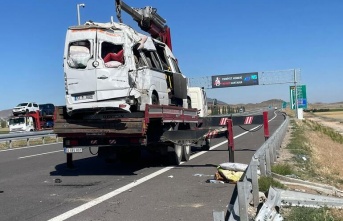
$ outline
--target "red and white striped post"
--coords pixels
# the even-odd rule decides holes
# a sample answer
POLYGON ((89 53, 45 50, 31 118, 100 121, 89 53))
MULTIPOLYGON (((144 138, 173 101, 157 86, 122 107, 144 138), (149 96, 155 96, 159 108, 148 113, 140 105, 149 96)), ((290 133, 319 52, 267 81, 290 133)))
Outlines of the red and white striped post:
POLYGON ((269 126, 268 117, 268 113, 266 110, 264 113, 263 111, 263 115, 264 131, 264 135, 266 141, 268 139, 270 135, 269 134, 269 126))
POLYGON ((232 119, 227 119, 226 123, 227 125, 227 129, 228 137, 227 135, 228 143, 229 158, 229 162, 234 162, 234 145, 233 132, 233 128, 232 119))

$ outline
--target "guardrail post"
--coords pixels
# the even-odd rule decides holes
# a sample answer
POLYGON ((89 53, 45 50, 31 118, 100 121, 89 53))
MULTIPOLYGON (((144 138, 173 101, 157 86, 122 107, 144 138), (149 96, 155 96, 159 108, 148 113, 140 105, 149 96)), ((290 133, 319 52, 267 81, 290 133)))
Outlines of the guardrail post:
POLYGON ((9 147, 11 150, 12 146, 12 140, 9 140, 9 147))
POLYGON ((258 165, 260 165, 259 169, 260 167, 261 176, 266 176, 266 167, 265 152, 263 155, 259 155, 259 160, 260 164, 258 165))
POLYGON ((213 221, 223 221, 225 220, 225 216, 224 211, 213 211, 213 221))
POLYGON ((27 147, 31 146, 30 145, 30 138, 27 138, 27 147))
POLYGON ((45 144, 45 137, 42 137, 42 144, 45 144))
POLYGON ((267 176, 271 175, 271 163, 270 154, 269 145, 267 145, 266 152, 265 151, 266 161, 266 174, 267 176))
POLYGON ((247 196, 245 195, 246 191, 246 188, 244 180, 243 182, 239 181, 238 183, 237 181, 238 199, 239 209, 239 213, 240 221, 248 221, 248 215, 247 211, 248 207, 247 196))
POLYGON ((253 158, 250 165, 251 169, 251 179, 252 187, 253 203, 254 207, 257 207, 259 203, 259 193, 258 176, 257 171, 258 165, 258 161, 254 158, 253 158))
POLYGON ((55 138, 57 144, 58 142, 58 136, 56 134, 55 138))
POLYGON ((271 142, 268 146, 270 157, 270 161, 271 165, 273 165, 275 161, 275 157, 274 148, 271 142))

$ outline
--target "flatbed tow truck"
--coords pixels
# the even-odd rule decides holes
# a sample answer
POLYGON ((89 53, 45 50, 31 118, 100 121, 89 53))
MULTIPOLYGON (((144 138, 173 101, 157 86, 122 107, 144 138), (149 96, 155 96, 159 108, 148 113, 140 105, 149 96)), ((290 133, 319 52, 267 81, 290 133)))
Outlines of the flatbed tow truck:
MULTIPOLYGON (((183 101, 174 103, 169 101, 169 105, 153 102, 145 104, 144 111, 121 111, 117 109, 105 108, 100 108, 92 110, 79 110, 71 114, 67 106, 56 107, 55 116, 54 133, 63 138, 63 144, 64 150, 67 156, 67 167, 73 167, 73 154, 82 152, 85 148, 92 147, 98 147, 98 156, 110 160, 115 159, 122 154, 133 160, 140 156, 141 149, 144 148, 151 152, 158 153, 167 158, 171 164, 178 165, 182 160, 186 161, 189 159, 191 151, 191 145, 200 141, 208 145, 204 138, 209 129, 202 128, 202 120, 199 116, 199 110, 190 106, 190 100, 185 99, 187 104, 183 101)), ((171 50, 171 41, 170 30, 163 18, 157 14, 157 10, 151 7, 147 7, 139 9, 129 7, 123 1, 115 0, 116 10, 118 19, 121 23, 121 10, 123 10, 133 17, 141 29, 149 33, 153 39, 163 43, 171 50)), ((174 78, 180 75, 180 71, 175 75, 170 75, 170 69, 165 71, 165 77, 168 84, 168 88, 174 91, 188 86, 183 83, 178 85, 174 78)), ((75 27, 70 31, 79 32, 83 27, 75 27)), ((70 88, 77 86, 77 83, 69 83, 70 88)), ((201 92, 200 96, 206 101, 205 93, 201 92)), ((96 61, 91 64, 96 68, 98 64, 96 61)), ((106 80, 102 75, 97 79, 106 80)), ((81 69, 73 70, 75 73, 81 69)), ((88 67, 83 70, 88 72, 88 67)))

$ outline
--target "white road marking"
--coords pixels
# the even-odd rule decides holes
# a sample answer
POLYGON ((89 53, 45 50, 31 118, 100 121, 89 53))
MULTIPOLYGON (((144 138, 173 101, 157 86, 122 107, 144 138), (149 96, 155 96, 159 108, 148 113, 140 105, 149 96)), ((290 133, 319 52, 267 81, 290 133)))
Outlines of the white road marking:
POLYGON ((27 158, 38 156, 49 154, 56 153, 57 152, 61 152, 65 150, 59 150, 57 151, 47 152, 39 154, 31 155, 22 157, 18 157, 18 159, 22 159, 27 158))
MULTIPOLYGON (((176 167, 174 166, 169 166, 155 172, 144 177, 140 179, 130 183, 120 188, 108 193, 93 200, 77 207, 64 213, 49 220, 47 221, 60 221, 65 220, 82 212, 107 200, 121 193, 141 184, 145 182, 174 168, 176 167)), ((191 156, 190 159, 193 159, 209 151, 202 151, 191 156)), ((228 142, 227 140, 217 144, 210 148, 210 150, 212 150, 228 142)), ((250 131, 246 131, 234 137, 234 139, 235 139, 248 133, 250 131)), ((251 129, 252 130, 253 130, 261 126, 257 126, 251 129)), ((270 120, 269 121, 273 120, 276 116, 276 115, 270 120)), ((180 165, 184 163, 186 162, 181 162, 180 165)))
MULTIPOLYGON (((88 209, 109 199, 121 193, 141 184, 145 182, 174 168, 176 167, 174 166, 171 166, 164 168, 146 176, 140 179, 130 183, 122 187, 104 195, 93 200, 80 206, 66 212, 47 221, 60 221, 65 220, 88 209)), ((207 152, 208 151, 202 151, 191 156, 190 159, 193 159, 207 152)), ((228 141, 224 141, 211 147, 210 150, 214 149, 220 146, 228 141)), ((245 132, 234 137, 234 139, 248 133, 248 131, 245 132)), ((186 162, 181 162, 180 165, 184 163, 186 162)))

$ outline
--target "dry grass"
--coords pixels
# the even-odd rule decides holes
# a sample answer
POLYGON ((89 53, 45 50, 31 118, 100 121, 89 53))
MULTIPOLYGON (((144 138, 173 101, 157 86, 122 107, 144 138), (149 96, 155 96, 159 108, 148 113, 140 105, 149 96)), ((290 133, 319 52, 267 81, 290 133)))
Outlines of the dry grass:
POLYGON ((0 128, 0 134, 5 134, 9 133, 9 128, 7 127, 3 128, 0 128))
POLYGON ((310 146, 312 154, 311 153, 312 163, 312 168, 314 169, 315 173, 320 175, 319 179, 324 181, 329 184, 337 186, 339 189, 343 189, 343 183, 338 182, 343 175, 342 158, 343 160, 343 145, 335 142, 327 136, 321 133, 313 131, 307 131, 306 134, 311 143, 310 146))
MULTIPOLYGON (((283 148, 288 145, 292 138, 291 133, 293 129, 289 130, 283 142, 279 158, 275 164, 280 164, 287 163, 291 165, 293 170, 302 173, 296 173, 301 179, 305 179, 309 181, 331 185, 336 187, 341 190, 343 190, 343 169, 342 165, 343 153, 343 145, 340 143, 333 140, 330 136, 323 133, 323 130, 315 130, 313 125, 318 124, 322 127, 329 127, 338 132, 343 130, 343 124, 338 122, 334 118, 337 114, 333 112, 328 112, 324 114, 332 113, 329 118, 326 118, 312 114, 304 113, 305 121, 299 120, 293 121, 297 126, 301 128, 304 134, 303 140, 301 144, 309 147, 308 155, 309 157, 305 163, 308 165, 296 163, 296 156, 292 154, 290 150, 283 148)), ((330 209, 328 212, 336 218, 333 220, 343 220, 343 210, 335 209, 330 209)), ((312 190, 307 189, 297 185, 296 189, 302 190, 309 193, 313 193, 312 190)), ((296 187, 288 186, 291 190, 296 187)), ((306 213, 305 209, 302 213, 306 213)))
POLYGON ((341 121, 342 119, 343 121, 343 111, 334 111, 330 112, 317 112, 313 114, 320 117, 322 117, 336 119, 341 121))
MULTIPOLYGON (((16 148, 25 147, 27 146, 27 141, 25 140, 14 140, 16 141, 12 141, 12 148, 16 148)), ((36 139, 30 139, 29 146, 41 145, 43 144, 43 140, 42 138, 38 138, 36 139)), ((56 141, 55 137, 45 137, 45 144, 56 143, 56 141)), ((1 142, 0 145, 0 150, 8 149, 9 147, 9 142, 1 142)), ((58 142, 62 142, 62 138, 59 137, 58 140, 58 142)))

